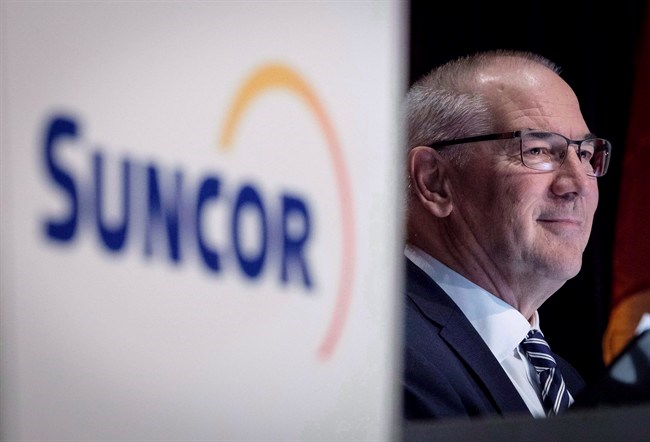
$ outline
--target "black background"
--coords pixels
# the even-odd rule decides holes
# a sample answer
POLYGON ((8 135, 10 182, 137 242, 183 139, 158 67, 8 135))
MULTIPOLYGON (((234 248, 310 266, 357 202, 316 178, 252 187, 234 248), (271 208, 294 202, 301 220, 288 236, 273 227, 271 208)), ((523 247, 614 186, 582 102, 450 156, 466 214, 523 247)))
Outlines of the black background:
POLYGON ((503 4, 468 0, 452 0, 444 3, 412 0, 410 4, 410 59, 409 84, 436 66, 460 55, 496 48, 529 50, 545 56, 562 67, 562 77, 572 86, 580 101, 583 115, 591 131, 611 141, 613 145, 612 161, 607 175, 599 179, 600 202, 596 213, 591 237, 584 255, 583 267, 579 275, 568 282, 540 308, 541 326, 553 349, 574 365, 589 384, 597 381, 604 373, 601 344, 609 313, 612 276, 612 257, 622 160, 626 139, 640 30, 646 1, 641 0, 605 1, 523 1, 503 4))

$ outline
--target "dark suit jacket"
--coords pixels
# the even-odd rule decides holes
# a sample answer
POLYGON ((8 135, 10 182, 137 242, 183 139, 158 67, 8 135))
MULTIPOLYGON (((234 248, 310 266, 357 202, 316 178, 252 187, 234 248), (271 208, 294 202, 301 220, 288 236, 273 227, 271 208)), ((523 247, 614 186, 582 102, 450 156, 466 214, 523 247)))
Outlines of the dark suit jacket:
MULTIPOLYGON (((417 266, 407 259, 405 344, 404 403, 404 418, 409 419, 422 419, 517 414, 531 415, 528 408, 503 369, 486 344, 462 312, 446 293, 417 266)), ((584 382, 578 373, 567 362, 556 356, 556 360, 570 392, 575 397, 584 387, 584 382)))

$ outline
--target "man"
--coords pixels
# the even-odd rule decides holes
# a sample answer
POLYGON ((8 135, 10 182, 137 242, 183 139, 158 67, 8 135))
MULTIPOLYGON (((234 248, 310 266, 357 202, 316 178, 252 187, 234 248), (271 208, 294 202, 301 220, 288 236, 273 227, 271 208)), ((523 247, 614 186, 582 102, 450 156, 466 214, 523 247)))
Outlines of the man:
POLYGON ((582 378, 569 364, 550 352, 541 333, 537 309, 568 280, 579 272, 598 201, 597 177, 606 173, 611 148, 610 143, 591 134, 584 120, 575 93, 560 77, 556 65, 540 56, 524 52, 494 51, 461 58, 438 68, 412 86, 407 96, 408 154, 407 246, 407 286, 405 347, 404 414, 407 419, 501 415, 523 413, 538 417, 564 412, 584 386, 582 378))

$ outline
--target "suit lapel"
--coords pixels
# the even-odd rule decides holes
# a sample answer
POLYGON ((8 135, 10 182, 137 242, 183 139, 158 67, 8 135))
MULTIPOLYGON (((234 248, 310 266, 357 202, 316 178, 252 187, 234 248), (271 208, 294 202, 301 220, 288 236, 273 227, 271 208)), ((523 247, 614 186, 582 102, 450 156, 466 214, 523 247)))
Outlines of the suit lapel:
POLYGON ((462 312, 446 293, 420 269, 407 259, 407 294, 427 317, 440 327, 440 335, 473 372, 487 396, 491 398, 494 405, 501 413, 528 412, 528 408, 507 375, 486 344, 462 312))

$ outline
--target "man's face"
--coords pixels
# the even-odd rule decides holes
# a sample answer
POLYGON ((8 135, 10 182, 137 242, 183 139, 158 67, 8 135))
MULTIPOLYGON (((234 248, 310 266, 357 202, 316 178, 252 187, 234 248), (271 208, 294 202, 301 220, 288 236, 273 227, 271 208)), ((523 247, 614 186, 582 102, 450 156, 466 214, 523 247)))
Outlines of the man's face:
MULTIPOLYGON (((589 238, 598 199, 597 179, 586 176, 574 150, 559 170, 554 172, 539 172, 524 168, 517 156, 506 159, 499 149, 492 149, 494 157, 481 164, 475 162, 467 169, 472 171, 469 177, 464 174, 462 189, 456 196, 465 221, 494 264, 509 275, 521 277, 537 275, 565 281, 576 275, 581 266, 582 254, 589 238)), ((481 148, 484 154, 489 157, 489 149, 481 148)))
MULTIPOLYGON (((453 175, 454 200, 457 219, 467 228, 487 257, 505 278, 543 277, 563 282, 576 275, 581 266, 583 252, 589 237, 598 200, 597 178, 587 176, 577 156, 574 145, 569 147, 568 156, 560 169, 550 172, 542 172, 526 168, 520 161, 517 139, 510 143, 496 141, 483 143, 470 147, 469 161, 453 175)), ((581 114, 574 94, 564 82, 552 75, 541 72, 538 79, 534 75, 528 79, 534 84, 507 88, 495 88, 494 97, 507 122, 505 130, 536 129, 557 132, 571 139, 583 139, 589 132, 581 114)))

